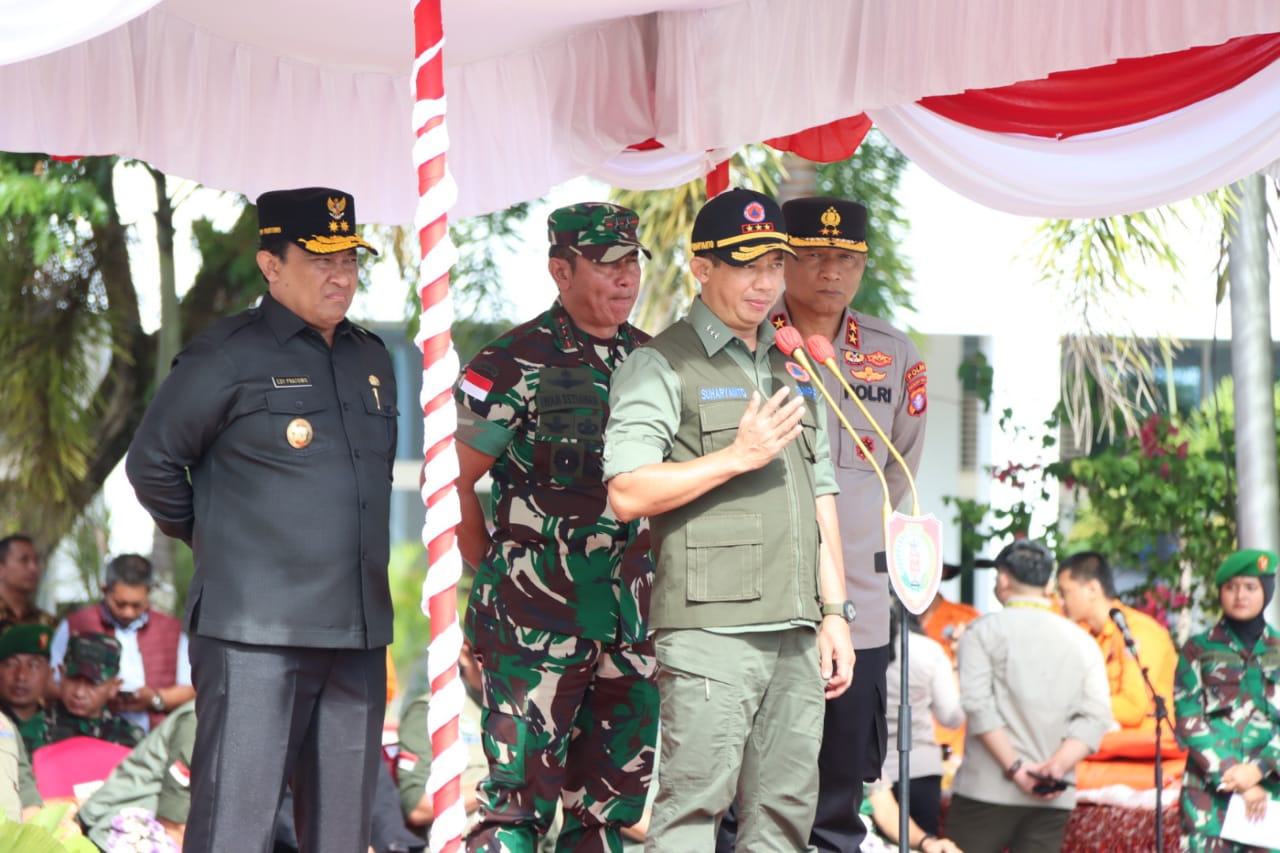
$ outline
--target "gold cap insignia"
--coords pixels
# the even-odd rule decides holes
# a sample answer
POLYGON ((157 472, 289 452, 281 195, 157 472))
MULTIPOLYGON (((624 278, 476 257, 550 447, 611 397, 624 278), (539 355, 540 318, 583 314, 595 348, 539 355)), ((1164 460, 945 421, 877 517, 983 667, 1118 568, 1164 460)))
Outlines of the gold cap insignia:
POLYGON ((288 424, 285 432, 286 438, 290 446, 296 449, 306 448, 313 440, 313 428, 309 421, 304 418, 296 418, 288 424))
POLYGON ((820 229, 820 233, 827 236, 837 236, 841 233, 839 227, 842 221, 842 217, 834 206, 830 206, 820 215, 820 221, 824 227, 820 229))
POLYGON ((331 219, 338 220, 344 219, 347 205, 347 200, 344 196, 337 198, 327 198, 327 205, 331 219))

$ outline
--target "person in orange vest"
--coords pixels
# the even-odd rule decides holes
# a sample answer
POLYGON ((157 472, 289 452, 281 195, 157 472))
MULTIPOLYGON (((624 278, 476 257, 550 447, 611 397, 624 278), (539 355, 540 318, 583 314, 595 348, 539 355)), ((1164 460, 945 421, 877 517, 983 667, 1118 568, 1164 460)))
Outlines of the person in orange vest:
POLYGON ((1141 675, 1144 666, 1157 693, 1164 698, 1170 715, 1162 731, 1163 780, 1178 779, 1184 767, 1185 753, 1174 740, 1171 699, 1178 656, 1167 628, 1148 615, 1121 602, 1117 596, 1113 573, 1104 556, 1088 550, 1063 559, 1056 578, 1064 615, 1086 629, 1096 642, 1105 659, 1112 714, 1118 727, 1104 736, 1096 753, 1077 766, 1077 783, 1080 788, 1100 788, 1120 784, 1137 789, 1152 788, 1155 756, 1155 703, 1141 675), (1122 633, 1110 614, 1119 610, 1135 642, 1137 657, 1127 647, 1122 633))
POLYGON ((1117 594, 1112 571, 1105 558, 1097 552, 1086 551, 1071 555, 1062 561, 1057 576, 1059 590, 1065 615, 1087 630, 1097 643, 1106 662, 1113 717, 1122 729, 1152 732, 1155 726, 1153 701, 1142 676, 1142 668, 1146 666, 1154 689, 1168 701, 1171 696, 1178 656, 1168 630, 1152 617, 1121 602, 1117 594), (1119 609, 1135 641, 1138 658, 1127 649, 1122 633, 1109 613, 1119 609))

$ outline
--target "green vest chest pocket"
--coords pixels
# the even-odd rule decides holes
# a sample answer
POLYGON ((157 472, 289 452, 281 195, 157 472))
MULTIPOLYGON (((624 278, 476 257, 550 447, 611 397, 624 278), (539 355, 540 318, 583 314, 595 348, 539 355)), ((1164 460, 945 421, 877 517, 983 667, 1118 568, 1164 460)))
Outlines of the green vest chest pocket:
POLYGON ((702 451, 704 455, 729 447, 736 438, 738 427, 747 405, 747 399, 723 399, 719 400, 704 401, 699 404, 699 415, 702 451))
POLYGON ((602 476, 602 457, 604 429, 606 417, 605 402, 595 383, 592 369, 588 367, 567 368, 557 367, 539 370, 539 385, 535 397, 537 420, 534 436, 533 467, 536 474, 557 485, 570 485, 584 481, 599 483, 602 476))

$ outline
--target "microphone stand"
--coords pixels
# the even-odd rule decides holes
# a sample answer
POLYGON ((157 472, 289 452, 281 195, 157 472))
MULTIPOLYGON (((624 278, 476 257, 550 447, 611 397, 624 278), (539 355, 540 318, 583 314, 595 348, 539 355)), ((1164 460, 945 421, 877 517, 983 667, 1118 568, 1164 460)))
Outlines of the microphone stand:
MULTIPOLYGON (((910 710, 908 703, 909 684, 905 608, 901 600, 896 599, 900 617, 901 693, 898 735, 899 761, 899 853, 909 853, 909 761, 911 745, 910 710)), ((785 326, 777 331, 775 345, 785 353, 792 356, 811 376, 811 384, 821 395, 841 425, 860 447, 862 442, 857 432, 846 418, 806 353, 802 337, 794 327, 785 326)), ((841 377, 832 356, 829 360, 825 358, 817 359, 831 370, 885 443, 902 465, 909 479, 910 471, 874 419, 841 377)), ((883 492, 882 524, 886 523, 892 512, 889 487, 883 470, 868 450, 864 457, 878 478, 883 492)), ((914 483, 910 478, 915 513, 919 512, 914 483)))
POLYGON ((1148 691, 1152 697, 1155 709, 1155 745, 1155 813, 1156 853, 1163 853, 1164 849, 1162 803, 1163 779, 1162 756, 1162 721, 1168 725, 1168 716, 1166 699, 1157 693, 1149 677, 1148 669, 1140 660, 1135 645, 1126 644, 1139 668, 1148 691))
POLYGON ((899 598, 896 602, 899 620, 900 682, 900 698, 897 737, 897 745, 899 756, 898 768, 899 842, 898 848, 901 853, 909 852, 910 798, 910 754, 912 747, 912 723, 908 692, 909 683, 908 666, 908 638, 909 628, 904 604, 899 598))

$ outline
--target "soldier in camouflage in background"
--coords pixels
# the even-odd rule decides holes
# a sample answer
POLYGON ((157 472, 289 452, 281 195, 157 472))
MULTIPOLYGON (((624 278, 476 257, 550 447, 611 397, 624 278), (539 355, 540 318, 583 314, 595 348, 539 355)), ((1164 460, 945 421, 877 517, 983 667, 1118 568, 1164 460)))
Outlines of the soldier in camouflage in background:
POLYGON ((1182 649, 1176 673, 1174 689, 1177 737, 1189 752, 1182 784, 1181 806, 1184 832, 1190 850, 1211 852, 1266 850, 1238 844, 1220 838, 1228 802, 1235 792, 1243 797, 1250 818, 1265 815, 1268 800, 1280 795, 1280 633, 1265 624, 1263 613, 1275 592, 1277 554, 1263 550, 1239 550, 1226 559, 1215 576, 1224 617, 1209 630, 1191 638, 1182 649))
POLYGON ((63 687, 60 700, 44 711, 43 745, 78 736, 87 736, 131 747, 135 746, 145 734, 141 729, 107 709, 106 705, 118 692, 120 681, 118 676, 121 647, 117 638, 99 633, 83 633, 70 636, 62 668, 63 687))
POLYGON ((638 293, 640 270, 636 213, 608 203, 583 203, 557 209, 549 216, 549 271, 560 293, 552 308, 490 343, 468 364, 456 386, 462 515, 458 535, 462 557, 477 570, 464 627, 483 668, 482 736, 490 771, 480 790, 480 820, 468 836, 468 851, 531 851, 551 825, 558 799, 563 799, 564 823, 557 851, 620 851, 620 828, 640 819, 652 771, 658 712, 652 646, 646 639, 646 616, 652 577, 647 531, 640 522, 622 523, 613 515, 601 477, 601 454, 611 377, 622 361, 649 337, 626 322, 638 293), (474 485, 486 473, 492 474, 493 535, 489 535, 474 485))

